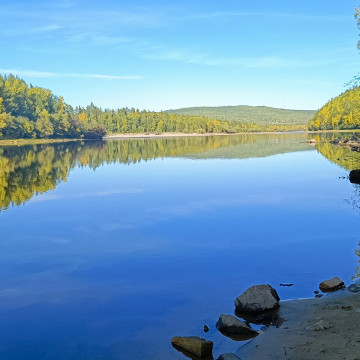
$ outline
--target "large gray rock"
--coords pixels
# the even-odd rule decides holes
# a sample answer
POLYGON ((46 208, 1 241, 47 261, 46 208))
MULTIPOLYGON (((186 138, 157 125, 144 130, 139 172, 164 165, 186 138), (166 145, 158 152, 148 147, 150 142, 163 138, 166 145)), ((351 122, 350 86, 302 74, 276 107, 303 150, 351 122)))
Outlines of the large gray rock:
POLYGON ((237 312, 250 313, 255 313, 274 309, 279 307, 279 303, 280 299, 275 289, 267 284, 262 285, 257 285, 253 286, 248 289, 241 295, 235 300, 235 306, 237 312))
POLYGON ((226 353, 221 355, 220 355, 217 360, 240 360, 240 358, 234 354, 232 353, 226 353))
POLYGON ((191 336, 192 337, 172 337, 172 344, 175 348, 177 347, 186 351, 200 358, 205 357, 212 356, 213 342, 209 341, 199 337, 195 337, 191 336))
POLYGON ((244 322, 231 315, 227 315, 221 314, 217 323, 216 324, 216 328, 221 331, 224 332, 232 334, 239 334, 253 337, 259 334, 244 322))
POLYGON ((332 292, 341 289, 345 287, 344 282, 339 278, 338 277, 334 277, 334 278, 327 280, 324 281, 319 284, 319 287, 322 292, 332 292))

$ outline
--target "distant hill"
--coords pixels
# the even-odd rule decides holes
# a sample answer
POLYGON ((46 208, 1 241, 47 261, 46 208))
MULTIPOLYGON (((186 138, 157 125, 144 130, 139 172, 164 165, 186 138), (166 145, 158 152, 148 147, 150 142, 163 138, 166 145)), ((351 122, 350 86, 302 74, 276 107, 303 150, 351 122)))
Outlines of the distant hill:
POLYGON ((219 120, 223 120, 241 122, 251 122, 258 125, 277 124, 307 124, 315 114, 316 110, 298 110, 282 109, 263 106, 254 106, 240 105, 238 106, 203 107, 194 107, 166 110, 167 113, 202 116, 219 120))
POLYGON ((354 87, 354 88, 346 91, 340 95, 326 103, 315 115, 309 123, 309 130, 327 130, 358 129, 360 128, 360 87, 354 87))

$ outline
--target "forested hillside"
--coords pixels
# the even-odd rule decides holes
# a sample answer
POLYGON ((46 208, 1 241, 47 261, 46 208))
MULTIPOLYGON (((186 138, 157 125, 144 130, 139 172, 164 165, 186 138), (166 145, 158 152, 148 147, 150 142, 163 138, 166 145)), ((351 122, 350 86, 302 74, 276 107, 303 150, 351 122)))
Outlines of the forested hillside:
POLYGON ((297 110, 281 109, 262 106, 251 106, 242 105, 238 106, 203 107, 192 107, 166 111, 169 113, 203 116, 220 120, 226 120, 231 121, 253 123, 258 126, 281 125, 294 125, 307 124, 312 117, 314 116, 315 112, 314 110, 297 110))
POLYGON ((331 100, 320 109, 309 123, 309 130, 329 130, 336 129, 334 130, 347 129, 356 129, 360 128, 360 87, 354 87, 354 88, 346 91, 337 97, 331 100))
POLYGON ((98 124, 89 124, 85 119, 80 108, 74 109, 65 103, 63 98, 55 96, 50 90, 39 87, 28 86, 23 80, 11 75, 2 77, 0 74, 0 138, 61 138, 65 137, 70 138, 100 138, 105 134, 105 130, 98 124))
POLYGON ((4 139, 35 138, 100 138, 107 133, 157 133, 170 132, 193 133, 227 133, 271 131, 305 130, 305 122, 286 122, 284 117, 282 122, 272 123, 258 123, 246 121, 242 122, 236 121, 230 116, 230 120, 223 116, 216 119, 195 114, 179 114, 163 112, 140 111, 136 109, 123 108, 114 110, 108 109, 104 110, 92 104, 85 107, 73 107, 65 103, 63 98, 54 95, 50 90, 29 85, 23 80, 12 75, 6 76, 0 76, 0 138, 4 139))

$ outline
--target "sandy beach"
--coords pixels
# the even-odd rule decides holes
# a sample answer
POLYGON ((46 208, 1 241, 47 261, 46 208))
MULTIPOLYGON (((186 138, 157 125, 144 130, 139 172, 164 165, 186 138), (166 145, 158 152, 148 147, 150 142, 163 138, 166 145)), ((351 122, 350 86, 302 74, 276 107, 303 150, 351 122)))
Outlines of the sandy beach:
POLYGON ((280 359, 293 360, 310 360, 335 359, 360 360, 360 293, 354 293, 344 289, 320 298, 284 301, 280 303, 279 315, 286 320, 278 327, 270 326, 267 330, 239 349, 236 354, 242 360, 276 360, 280 359), (306 328, 322 320, 326 321, 330 327, 322 331, 316 331, 306 328))
POLYGON ((107 135, 103 137, 104 140, 109 139, 117 139, 138 138, 154 138, 175 137, 189 137, 208 136, 229 135, 240 135, 237 133, 231 133, 233 134, 225 133, 201 133, 203 134, 197 133, 163 133, 159 134, 151 133, 124 133, 120 134, 115 134, 107 135))
POLYGON ((270 134, 304 133, 308 131, 297 131, 295 132, 253 132, 231 133, 163 133, 159 134, 151 133, 131 133, 115 134, 107 135, 103 137, 104 140, 111 139, 117 139, 138 138, 154 138, 177 137, 186 137, 215 136, 244 135, 249 134, 247 135, 262 134, 270 134))
POLYGON ((304 131, 274 132, 252 132, 230 133, 169 133, 163 133, 159 134, 151 133, 125 133, 113 134, 107 135, 103 137, 104 140, 111 139, 117 139, 140 138, 159 138, 180 137, 189 137, 210 136, 214 136, 237 135, 245 135, 268 134, 275 134, 298 133, 305 133, 314 134, 328 132, 338 132, 347 133, 360 131, 360 130, 335 130, 313 131, 303 130, 304 131))

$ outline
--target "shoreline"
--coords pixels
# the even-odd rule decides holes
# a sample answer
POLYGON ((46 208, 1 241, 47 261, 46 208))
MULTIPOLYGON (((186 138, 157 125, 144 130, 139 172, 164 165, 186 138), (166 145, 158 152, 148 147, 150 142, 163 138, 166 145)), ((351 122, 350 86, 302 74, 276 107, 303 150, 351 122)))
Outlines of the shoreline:
POLYGON ((218 136, 233 136, 240 135, 275 134, 285 134, 304 133, 308 133, 308 131, 293 131, 283 132, 280 131, 276 132, 252 132, 230 133, 165 133, 157 134, 151 133, 147 134, 143 133, 134 133, 114 134, 108 135, 103 137, 103 140, 121 139, 142 138, 155 138, 178 137, 195 137, 218 136))
POLYGON ((0 146, 10 146, 31 145, 46 144, 57 143, 61 143, 79 141, 84 141, 84 139, 8 139, 0 140, 0 146))
POLYGON ((143 138, 147 138, 186 137, 193 137, 216 136, 225 136, 248 135, 253 135, 276 134, 303 134, 332 133, 347 133, 360 132, 360 129, 354 129, 352 130, 327 130, 311 131, 307 130, 291 131, 271 131, 251 132, 229 133, 167 133, 163 133, 159 134, 151 133, 126 133, 112 134, 104 136, 102 140, 122 139, 143 138))
POLYGON ((314 298, 280 301, 279 316, 285 319, 279 327, 271 326, 261 334, 238 349, 235 353, 241 360, 253 360, 260 359, 264 360, 287 359, 311 360, 334 359, 360 359, 360 340, 359 336, 360 330, 360 293, 351 292, 346 288, 319 298, 314 298), (323 331, 315 331, 306 328, 321 320, 327 321, 331 327, 323 331))
MULTIPOLYGON (((102 140, 131 139, 161 138, 188 137, 198 137, 221 136, 251 135, 280 134, 307 134, 330 133, 349 133, 360 132, 360 129, 353 129, 351 130, 327 130, 311 131, 307 130, 291 131, 271 131, 251 132, 229 133, 163 133, 159 134, 151 133, 128 133, 110 134, 103 137, 102 140)), ((56 143, 60 143, 80 141, 95 141, 101 139, 82 139, 76 138, 70 139, 66 138, 64 139, 0 139, 0 146, 12 146, 45 144, 56 143)))

